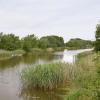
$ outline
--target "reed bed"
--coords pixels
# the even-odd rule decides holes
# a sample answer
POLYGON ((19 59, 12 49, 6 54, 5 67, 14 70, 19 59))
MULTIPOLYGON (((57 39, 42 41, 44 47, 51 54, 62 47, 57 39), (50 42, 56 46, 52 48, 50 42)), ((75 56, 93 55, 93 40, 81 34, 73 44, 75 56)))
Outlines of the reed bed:
POLYGON ((45 90, 52 90, 57 88, 61 86, 62 85, 67 84, 68 80, 69 82, 70 80, 75 78, 75 71, 73 65, 68 64, 59 62, 60 63, 55 63, 47 64, 32 66, 24 69, 21 73, 21 79, 24 87, 33 88, 37 88, 45 90))
POLYGON ((0 50, 0 60, 10 59, 11 58, 15 56, 21 56, 25 54, 25 51, 21 50, 10 51, 4 50, 0 50))
POLYGON ((0 59, 4 59, 12 57, 11 56, 11 52, 9 51, 4 50, 0 50, 0 59))

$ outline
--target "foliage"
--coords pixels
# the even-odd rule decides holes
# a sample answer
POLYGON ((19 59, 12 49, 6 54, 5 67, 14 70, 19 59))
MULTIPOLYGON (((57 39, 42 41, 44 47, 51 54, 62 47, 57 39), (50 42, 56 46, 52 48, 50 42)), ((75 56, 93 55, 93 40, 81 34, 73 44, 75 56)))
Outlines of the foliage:
POLYGON ((88 52, 89 53, 84 52, 86 53, 79 54, 79 55, 75 64, 73 65, 68 64, 64 63, 55 63, 39 65, 34 66, 26 68, 22 71, 21 76, 22 81, 23 85, 25 88, 27 87, 32 89, 33 88, 45 90, 45 89, 50 90, 57 88, 57 89, 62 88, 59 86, 68 87, 63 89, 65 89, 69 91, 65 97, 65 100, 100 100, 100 53, 88 52))
POLYGON ((8 58, 12 57, 11 56, 11 55, 10 51, 2 50, 0 50, 0 60, 8 58))
POLYGON ((88 40, 83 40, 79 38, 74 38, 76 39, 71 39, 70 41, 66 43, 66 47, 69 47, 69 49, 82 49, 89 48, 93 47, 93 42, 88 40))
POLYGON ((33 34, 32 35, 28 35, 20 39, 18 38, 20 37, 13 35, 15 34, 6 34, 0 33, 0 49, 8 50, 11 51, 19 49, 23 49, 24 51, 28 52, 33 50, 33 48, 44 49, 46 50, 47 48, 51 48, 56 50, 56 48, 60 48, 64 47, 64 41, 62 37, 54 36, 49 36, 43 37, 39 39, 33 34))
POLYGON ((80 89, 75 89, 71 91, 68 96, 66 96, 65 100, 84 100, 82 98, 85 96, 83 95, 84 91, 80 89))
POLYGON ((100 100, 100 53, 97 53, 92 52, 88 53, 89 54, 85 53, 79 54, 77 61, 77 72, 75 78, 72 82, 73 83, 70 90, 69 94, 67 95, 65 100, 100 100))
POLYGON ((0 60, 10 59, 11 58, 15 56, 21 56, 25 54, 25 51, 23 50, 18 50, 10 51, 4 50, 0 50, 0 60))
POLYGON ((100 24, 98 24, 96 28, 96 33, 95 38, 96 36, 95 48, 96 51, 100 51, 100 24))
POLYGON ((64 41, 62 37, 54 36, 45 36, 47 37, 42 37, 39 42, 39 47, 42 48, 53 48, 60 47, 64 47, 64 41))
POLYGON ((48 43, 48 39, 46 38, 41 38, 39 41, 39 48, 46 49, 47 48, 49 44, 48 43))
POLYGON ((74 78, 74 70, 72 69, 72 65, 67 64, 63 63, 50 63, 52 64, 48 64, 38 65, 26 68, 22 71, 21 76, 22 82, 24 87, 29 88, 30 86, 30 88, 34 87, 32 88, 37 88, 45 90, 51 90, 57 88, 61 85, 66 84, 66 82, 73 78, 74 78))
POLYGON ((28 52, 29 51, 33 48, 37 47, 37 39, 34 34, 30 35, 29 35, 23 38, 22 39, 22 48, 26 51, 28 52))
POLYGON ((15 34, 6 34, 0 33, 0 49, 9 50, 15 50, 20 48, 21 47, 19 37, 14 35, 15 34))

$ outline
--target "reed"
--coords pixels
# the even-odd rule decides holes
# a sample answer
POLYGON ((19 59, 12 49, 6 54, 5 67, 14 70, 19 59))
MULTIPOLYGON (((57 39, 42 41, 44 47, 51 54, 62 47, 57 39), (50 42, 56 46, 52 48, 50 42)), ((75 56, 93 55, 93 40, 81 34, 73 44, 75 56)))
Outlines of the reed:
POLYGON ((73 67, 72 65, 64 63, 58 62, 60 63, 55 63, 47 64, 32 66, 24 69, 21 73, 21 79, 24 87, 28 87, 28 88, 30 87, 37 88, 45 90, 52 90, 56 88, 60 87, 60 86, 65 84, 72 79, 75 78, 73 67))
POLYGON ((79 54, 78 57, 80 59, 77 59, 77 71, 75 79, 71 82, 73 83, 72 89, 70 89, 70 91, 68 95, 66 96, 65 100, 100 100, 100 53, 90 52, 87 53, 86 51, 85 53, 79 54))
POLYGON ((11 52, 9 51, 4 50, 0 50, 0 59, 4 59, 12 57, 11 56, 11 52))
POLYGON ((25 51, 24 50, 20 50, 10 51, 4 50, 0 50, 0 60, 10 59, 11 58, 15 56, 21 56, 25 54, 25 51))

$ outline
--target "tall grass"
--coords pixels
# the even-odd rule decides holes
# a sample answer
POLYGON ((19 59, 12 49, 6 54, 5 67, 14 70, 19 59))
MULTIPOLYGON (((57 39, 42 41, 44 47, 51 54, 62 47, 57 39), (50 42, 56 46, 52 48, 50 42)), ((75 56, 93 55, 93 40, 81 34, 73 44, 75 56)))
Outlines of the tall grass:
POLYGON ((21 56, 26 53, 24 52, 26 51, 20 50, 10 51, 4 50, 0 50, 0 60, 9 59, 15 56, 21 56))
POLYGON ((0 50, 0 60, 3 59, 10 58, 11 56, 11 52, 9 51, 4 50, 0 50))
POLYGON ((27 88, 27 87, 29 88, 33 87, 31 88, 39 88, 45 90, 50 90, 60 87, 62 85, 67 84, 67 82, 74 78, 75 78, 74 73, 75 73, 73 69, 73 66, 68 64, 59 62, 60 63, 54 63, 48 64, 38 65, 26 68, 22 71, 21 76, 22 81, 23 85, 23 86, 27 88))
POLYGON ((83 53, 78 56, 80 58, 77 61, 77 70, 76 77, 72 82, 73 84, 72 89, 71 89, 69 94, 67 95, 65 100, 100 100, 100 54, 92 52, 88 53, 87 55, 87 53, 83 53))

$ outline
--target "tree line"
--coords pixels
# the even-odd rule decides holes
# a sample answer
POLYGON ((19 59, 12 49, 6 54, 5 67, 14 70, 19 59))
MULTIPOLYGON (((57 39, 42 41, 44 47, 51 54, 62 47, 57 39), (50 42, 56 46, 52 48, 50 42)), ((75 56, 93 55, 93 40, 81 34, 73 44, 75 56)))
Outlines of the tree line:
POLYGON ((95 47, 96 52, 97 51, 100 51, 100 25, 99 23, 96 27, 96 35, 95 33, 96 41, 94 42, 89 40, 85 40, 78 38, 72 39, 66 43, 64 43, 64 41, 63 37, 55 36, 56 35, 49 36, 45 36, 40 38, 40 39, 33 34, 32 35, 28 35, 20 39, 18 35, 17 37, 15 34, 4 34, 2 31, 0 34, 0 49, 8 50, 13 51, 13 50, 22 49, 26 51, 30 51, 33 48, 39 48, 43 49, 50 48, 65 47, 68 47, 74 49, 83 49, 88 48, 95 47))
POLYGON ((27 35, 27 36, 20 39, 19 36, 17 36, 13 34, 6 34, 0 33, 0 49, 8 50, 12 51, 13 50, 22 49, 26 51, 29 51, 33 48, 40 48, 44 49, 49 48, 64 47, 64 40, 62 37, 51 35, 53 36, 49 36, 43 37, 39 39, 33 34, 31 35, 27 35))
POLYGON ((94 43, 93 41, 80 39, 81 38, 76 38, 72 39, 69 39, 71 40, 66 43, 66 47, 69 47, 69 49, 81 49, 92 48, 94 43))

